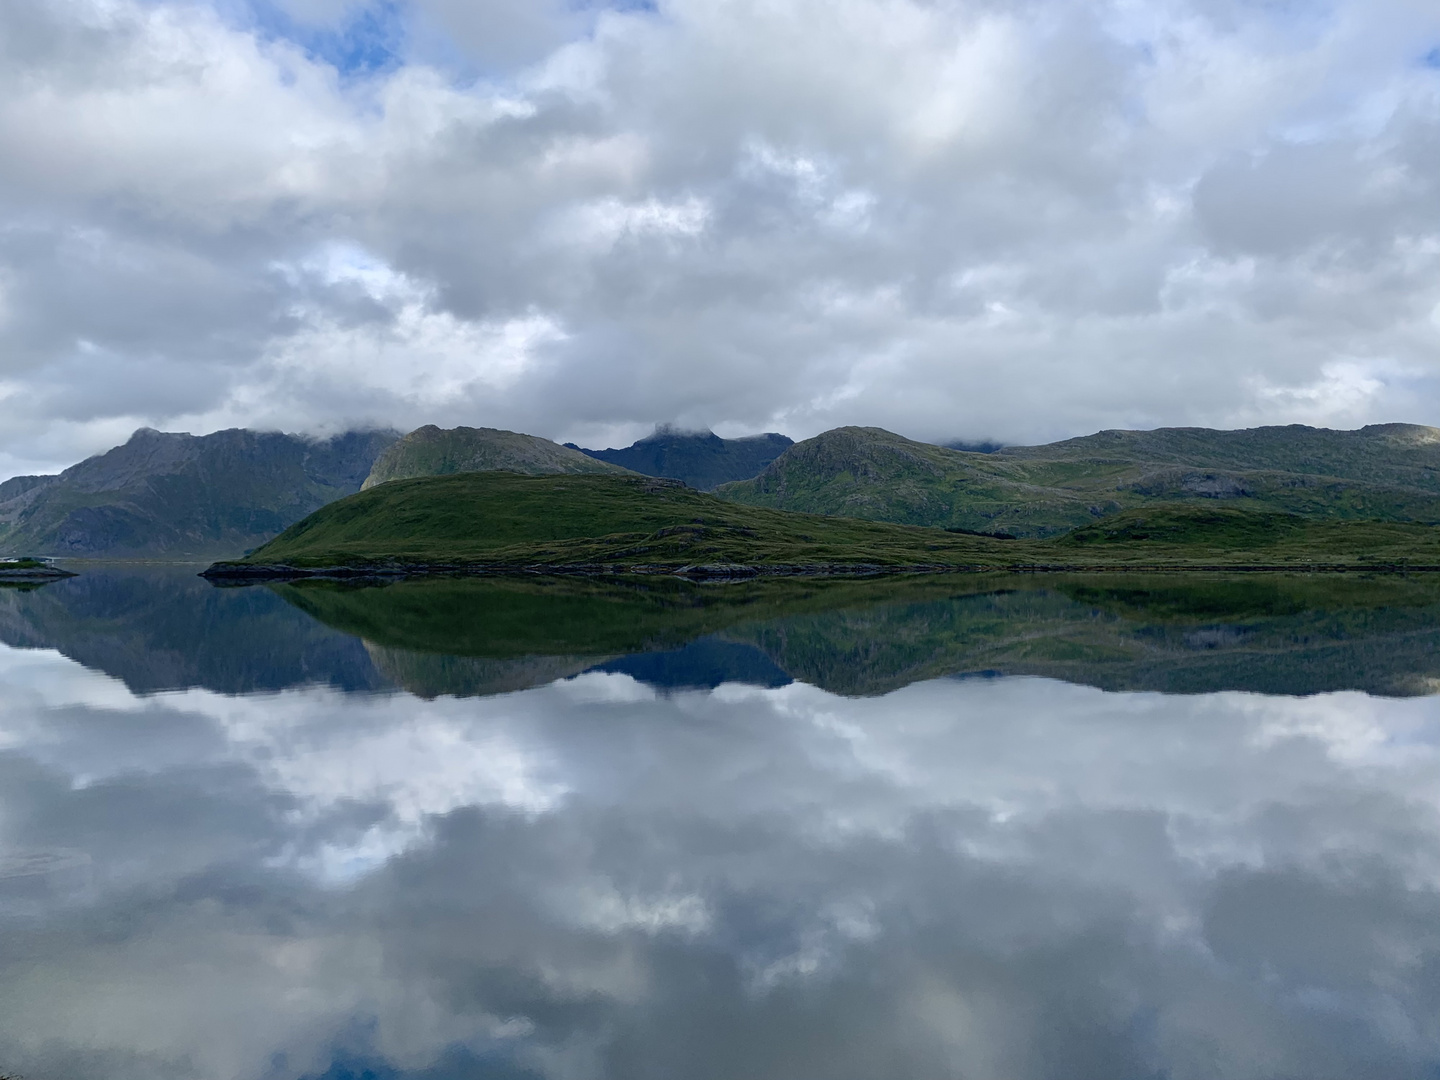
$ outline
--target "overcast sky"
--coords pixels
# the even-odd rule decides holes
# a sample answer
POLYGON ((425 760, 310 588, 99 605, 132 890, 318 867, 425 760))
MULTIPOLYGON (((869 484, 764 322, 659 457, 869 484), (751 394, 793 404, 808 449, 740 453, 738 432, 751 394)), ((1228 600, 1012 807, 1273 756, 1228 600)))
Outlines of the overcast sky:
POLYGON ((200 433, 237 425, 323 433, 358 424, 500 426, 593 445, 623 445, 663 421, 735 435, 777 429, 799 439, 840 424, 877 424, 916 438, 1039 442, 1115 426, 1440 423, 1440 4, 1427 0, 644 0, 611 4, 582 0, 0 0, 0 475, 57 468, 117 443, 140 425, 200 433))

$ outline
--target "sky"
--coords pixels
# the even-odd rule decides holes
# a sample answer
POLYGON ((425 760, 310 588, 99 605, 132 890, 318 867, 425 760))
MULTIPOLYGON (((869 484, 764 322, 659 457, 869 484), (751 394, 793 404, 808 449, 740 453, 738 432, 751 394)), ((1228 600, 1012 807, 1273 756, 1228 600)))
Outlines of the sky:
POLYGON ((491 425, 594 446, 622 446, 665 422, 731 436, 775 430, 800 439, 842 424, 878 425, 918 439, 1037 443, 1114 427, 1307 423, 1341 428, 1388 421, 1440 424, 1440 6, 1429 0, 220 0, 0 0, 0 476, 57 469, 123 441, 138 426, 202 433, 237 426, 326 434, 357 426, 491 425))

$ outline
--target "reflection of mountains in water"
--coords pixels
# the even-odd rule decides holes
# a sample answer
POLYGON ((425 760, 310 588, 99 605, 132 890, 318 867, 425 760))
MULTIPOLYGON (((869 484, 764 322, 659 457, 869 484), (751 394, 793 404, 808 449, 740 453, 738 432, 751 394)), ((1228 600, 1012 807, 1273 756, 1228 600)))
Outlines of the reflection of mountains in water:
POLYGON ((775 687, 793 678, 845 695, 877 695, 923 679, 981 673, 1046 676, 1107 689, 1191 693, 1233 689, 1297 695, 1353 688, 1390 696, 1429 693, 1440 677, 1440 582, 1424 578, 1327 576, 1157 577, 1090 575, 1061 577, 939 577, 859 582, 757 582, 699 586, 681 582, 599 583, 571 579, 419 581, 368 589, 314 582, 276 587, 276 591, 329 625, 365 637, 389 678, 415 692, 430 695, 504 692, 586 670, 621 671, 661 688, 714 686, 728 680, 775 687))
POLYGON ((773 687, 797 679, 839 694, 868 696, 936 677, 984 673, 1046 676, 1103 688, 1188 693, 1233 689, 1297 695, 1352 688, 1390 696, 1429 693, 1440 678, 1440 582, 1425 577, 1277 576, 1143 578, 1131 575, 943 577, 857 581, 770 581, 704 585, 669 579, 597 582, 566 578, 421 580, 367 587, 321 582, 217 590, 184 568, 100 568, 36 591, 0 590, 0 641, 13 646, 50 648, 121 679, 136 693, 199 686, 226 693, 259 692, 318 682, 357 692, 398 686, 423 696, 478 696, 524 689, 588 671, 624 673, 660 689, 714 687, 726 681, 773 687))
POLYGON ((80 575, 34 590, 0 589, 0 642, 13 647, 54 649, 85 666, 121 679, 132 692, 146 693, 200 686, 222 693, 266 692, 318 682, 346 690, 368 690, 388 685, 371 663, 360 640, 315 621, 264 589, 216 589, 197 576, 198 566, 116 565, 87 567, 80 575))

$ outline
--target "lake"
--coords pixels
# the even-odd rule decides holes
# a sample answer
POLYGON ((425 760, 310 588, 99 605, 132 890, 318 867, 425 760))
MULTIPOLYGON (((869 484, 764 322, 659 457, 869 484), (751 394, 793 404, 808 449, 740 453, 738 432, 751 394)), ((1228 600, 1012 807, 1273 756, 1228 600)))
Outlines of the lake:
POLYGON ((363 587, 322 582, 215 589, 186 567, 94 567, 55 585, 0 590, 0 1071, 34 1080, 707 1080, 1381 1078, 1440 1077, 1440 689, 1440 579, 1389 577, 935 577, 886 581, 432 580, 363 587))

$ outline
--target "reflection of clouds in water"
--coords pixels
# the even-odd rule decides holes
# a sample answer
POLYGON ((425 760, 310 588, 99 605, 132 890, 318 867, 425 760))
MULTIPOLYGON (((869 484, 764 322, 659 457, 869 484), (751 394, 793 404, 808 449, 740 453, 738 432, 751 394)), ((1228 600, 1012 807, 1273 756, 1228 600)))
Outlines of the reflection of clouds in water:
POLYGON ((547 1076, 1412 1076, 1439 1059, 1440 700, 1376 700, 1352 693, 1312 697, 1114 695, 1037 679, 927 682, 877 699, 842 699, 803 685, 657 695, 622 675, 589 675, 538 690, 477 700, 348 695, 318 687, 237 699, 198 690, 141 698, 52 654, 0 652, 0 851, 84 850, 95 860, 87 902, 13 920, 0 945, 0 1065, 49 1077, 321 1075, 336 1052, 434 1076, 479 1076, 503 1058, 547 1076))

